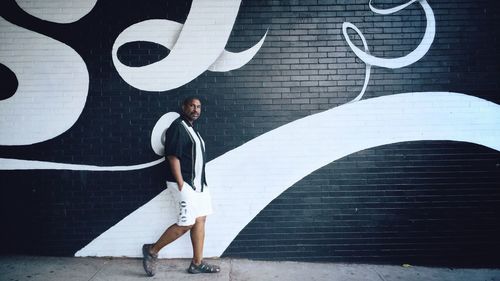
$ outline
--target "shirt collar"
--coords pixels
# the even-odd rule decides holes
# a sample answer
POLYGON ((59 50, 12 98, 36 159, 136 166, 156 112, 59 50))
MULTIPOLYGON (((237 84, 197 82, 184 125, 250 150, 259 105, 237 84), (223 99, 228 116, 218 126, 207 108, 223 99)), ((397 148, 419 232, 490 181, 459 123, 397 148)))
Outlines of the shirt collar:
POLYGON ((193 127, 191 123, 186 117, 183 113, 179 114, 182 116, 180 117, 184 122, 185 120, 185 122, 189 127, 193 127))

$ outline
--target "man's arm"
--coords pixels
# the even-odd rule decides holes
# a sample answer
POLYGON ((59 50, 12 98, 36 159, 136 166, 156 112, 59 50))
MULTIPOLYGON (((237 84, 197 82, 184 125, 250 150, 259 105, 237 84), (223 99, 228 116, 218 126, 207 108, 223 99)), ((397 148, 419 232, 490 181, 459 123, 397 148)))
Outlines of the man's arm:
POLYGON ((172 174, 174 177, 178 185, 179 191, 181 191, 183 186, 184 182, 181 172, 180 160, 175 156, 171 155, 172 156, 167 156, 171 169, 172 174))

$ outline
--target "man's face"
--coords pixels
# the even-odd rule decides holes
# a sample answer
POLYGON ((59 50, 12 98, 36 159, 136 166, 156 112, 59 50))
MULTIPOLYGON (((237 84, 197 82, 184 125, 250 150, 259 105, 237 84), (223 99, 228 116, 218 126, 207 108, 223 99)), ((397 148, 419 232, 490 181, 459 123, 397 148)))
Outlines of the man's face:
POLYGON ((198 119, 201 113, 201 102, 197 99, 193 99, 182 107, 183 112, 186 118, 191 122, 193 122, 198 119))

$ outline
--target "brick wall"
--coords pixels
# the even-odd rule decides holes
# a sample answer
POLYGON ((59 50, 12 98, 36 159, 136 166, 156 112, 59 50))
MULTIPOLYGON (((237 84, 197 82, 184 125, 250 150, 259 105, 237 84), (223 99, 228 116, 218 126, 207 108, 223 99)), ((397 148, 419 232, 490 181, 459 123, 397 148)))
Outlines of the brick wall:
POLYGON ((224 254, 228 256, 248 257, 256 259, 334 261, 341 262, 391 262, 417 264, 480 265, 496 265, 495 253, 497 248, 498 180, 497 166, 498 157, 487 149, 470 144, 446 142, 422 142, 418 143, 405 143, 377 148, 353 154, 323 168, 308 176, 277 198, 260 213, 240 234, 224 254))
MULTIPOLYGON (((204 109, 199 128, 207 144, 209 159, 213 160, 263 134, 300 119, 345 104, 355 98, 363 87, 365 64, 355 56, 342 35, 342 24, 347 21, 356 25, 366 38, 372 55, 389 58, 402 56, 412 51, 420 42, 426 27, 426 19, 422 7, 415 3, 395 14, 382 16, 371 12, 366 1, 243 1, 226 49, 235 52, 249 49, 268 31, 265 43, 254 58, 242 68, 227 72, 206 72, 184 86, 168 91, 148 92, 131 87, 118 74, 112 62, 111 50, 116 37, 130 25, 147 19, 166 18, 183 24, 192 4, 185 1, 149 1, 145 3, 130 1, 99 1, 89 14, 74 23, 60 24, 41 20, 29 15, 10 0, 0 4, 1 15, 11 23, 58 40, 72 47, 84 61, 89 73, 89 87, 84 109, 75 124, 59 136, 32 145, 0 146, 0 157, 103 166, 129 165, 147 162, 157 158, 150 146, 151 130, 163 114, 177 109, 179 100, 188 95, 198 95, 203 99, 204 109)), ((497 265, 500 208, 499 177, 500 155, 497 150, 469 142, 428 141, 391 144, 360 151, 336 161, 308 175, 277 197, 246 226, 222 255, 260 259, 321 261, 497 265)), ((0 170, 4 229, 1 237, 13 242, 1 247, 3 253, 71 255, 162 191, 162 164, 150 168, 123 172, 105 172, 74 170, 0 170)), ((454 1, 441 0, 429 2, 436 17, 436 36, 428 53, 416 63, 397 69, 374 67, 363 100, 402 93, 445 91, 463 93, 499 104, 498 15, 494 1, 454 1)), ((122 46, 117 55, 125 65, 138 66, 161 60, 169 54, 169 50, 154 43, 135 42, 122 46)), ((374 1, 375 7, 388 8, 397 5, 402 1, 374 1)), ((361 47, 361 42, 354 32, 349 32, 353 41, 361 47)), ((385 112, 365 112, 374 118, 385 112)), ((0 68, 2 77, 10 77, 8 71, 0 68)), ((2 93, 0 103, 12 95, 2 93)))

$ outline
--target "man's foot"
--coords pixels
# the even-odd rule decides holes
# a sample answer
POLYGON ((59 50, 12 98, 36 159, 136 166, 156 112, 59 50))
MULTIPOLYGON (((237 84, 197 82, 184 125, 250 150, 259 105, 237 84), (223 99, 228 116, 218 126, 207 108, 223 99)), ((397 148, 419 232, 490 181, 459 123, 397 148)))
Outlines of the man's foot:
POLYGON ((154 244, 144 244, 142 248, 143 256, 143 265, 144 269, 148 276, 154 276, 156 272, 157 261, 158 259, 158 254, 153 254, 149 251, 153 245, 154 244))
POLYGON ((208 264, 203 261, 198 265, 197 265, 192 262, 191 263, 188 269, 188 272, 192 274, 205 273, 216 273, 220 272, 220 268, 219 266, 208 264))

